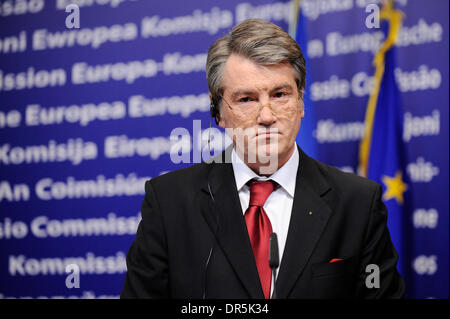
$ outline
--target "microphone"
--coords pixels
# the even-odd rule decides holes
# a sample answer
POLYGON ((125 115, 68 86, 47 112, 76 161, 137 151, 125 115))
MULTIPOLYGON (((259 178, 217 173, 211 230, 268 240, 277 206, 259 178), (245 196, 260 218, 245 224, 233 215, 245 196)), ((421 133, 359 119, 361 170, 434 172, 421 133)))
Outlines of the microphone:
POLYGON ((276 284, 277 269, 279 266, 279 257, 278 244, 277 235, 274 231, 270 236, 269 247, 269 265, 272 270, 272 276, 273 292, 271 298, 272 299, 276 299, 276 287, 275 282, 276 284))
MULTIPOLYGON (((213 252, 216 245, 217 240, 216 236, 218 232, 219 228, 219 215, 220 214, 216 213, 216 227, 213 234, 214 240, 209 251, 209 253, 205 264, 203 278, 203 284, 202 282, 203 288, 202 299, 206 299, 207 293, 207 275, 208 269, 213 252)), ((213 196, 210 185, 209 180, 208 181, 208 188, 209 194, 213 202, 215 202, 214 196, 213 196)))

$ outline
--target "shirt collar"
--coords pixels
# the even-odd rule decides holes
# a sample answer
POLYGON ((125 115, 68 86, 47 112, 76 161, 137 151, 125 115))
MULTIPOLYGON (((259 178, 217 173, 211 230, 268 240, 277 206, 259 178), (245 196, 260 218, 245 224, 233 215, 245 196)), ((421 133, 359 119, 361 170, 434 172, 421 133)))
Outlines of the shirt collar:
POLYGON ((287 162, 273 174, 269 177, 261 176, 258 175, 249 168, 236 153, 233 147, 232 154, 232 163, 238 192, 249 180, 253 179, 262 180, 266 180, 271 179, 278 183, 281 187, 287 191, 289 195, 293 197, 295 192, 295 188, 297 172, 299 164, 299 155, 297 146, 295 144, 293 153, 287 162))

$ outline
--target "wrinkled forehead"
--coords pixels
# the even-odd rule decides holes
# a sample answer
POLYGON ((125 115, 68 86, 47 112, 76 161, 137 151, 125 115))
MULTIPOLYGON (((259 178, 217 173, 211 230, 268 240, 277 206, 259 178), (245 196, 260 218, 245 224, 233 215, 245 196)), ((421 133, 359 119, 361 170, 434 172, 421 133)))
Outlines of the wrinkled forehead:
POLYGON ((273 65, 260 65, 248 58, 232 54, 230 56, 225 64, 222 82, 222 92, 232 94, 238 91, 269 91, 279 87, 290 87, 296 90, 297 84, 293 67, 288 63, 284 63, 273 65))

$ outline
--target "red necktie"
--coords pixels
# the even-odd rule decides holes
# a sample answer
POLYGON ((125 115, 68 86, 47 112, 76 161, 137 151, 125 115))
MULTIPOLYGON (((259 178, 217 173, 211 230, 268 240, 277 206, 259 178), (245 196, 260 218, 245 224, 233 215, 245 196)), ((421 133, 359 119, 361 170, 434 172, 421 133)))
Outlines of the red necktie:
POLYGON ((266 299, 270 299, 271 275, 271 270, 269 264, 269 241, 272 231, 272 227, 269 219, 263 208, 264 203, 275 188, 274 182, 270 181, 250 181, 250 199, 249 206, 245 214, 245 219, 253 251, 262 288, 266 299))

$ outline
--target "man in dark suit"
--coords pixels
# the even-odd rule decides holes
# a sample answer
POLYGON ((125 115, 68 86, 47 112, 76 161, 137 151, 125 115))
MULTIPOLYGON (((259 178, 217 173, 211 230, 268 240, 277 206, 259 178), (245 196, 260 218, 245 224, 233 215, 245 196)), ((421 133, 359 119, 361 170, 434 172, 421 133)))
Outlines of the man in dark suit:
POLYGON ((404 294, 404 283, 396 268, 398 256, 392 244, 386 224, 387 212, 381 200, 381 187, 372 181, 343 172, 310 158, 296 145, 295 140, 304 114, 303 97, 305 82, 305 62, 298 44, 280 28, 263 20, 249 19, 236 26, 230 33, 214 43, 209 49, 206 70, 211 99, 211 114, 232 139, 233 145, 209 163, 202 163, 155 178, 146 183, 146 196, 142 205, 142 219, 137 232, 137 236, 127 255, 127 273, 121 298, 269 298, 276 291, 276 298, 401 298, 404 294), (269 265, 269 237, 272 232, 278 233, 278 247, 281 261, 277 278, 274 283, 269 265))

